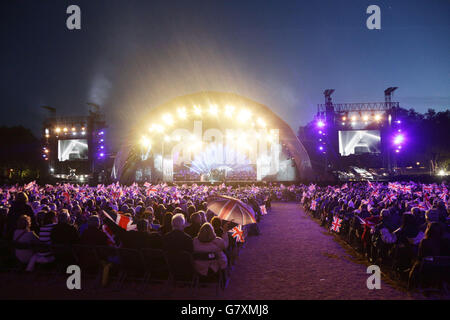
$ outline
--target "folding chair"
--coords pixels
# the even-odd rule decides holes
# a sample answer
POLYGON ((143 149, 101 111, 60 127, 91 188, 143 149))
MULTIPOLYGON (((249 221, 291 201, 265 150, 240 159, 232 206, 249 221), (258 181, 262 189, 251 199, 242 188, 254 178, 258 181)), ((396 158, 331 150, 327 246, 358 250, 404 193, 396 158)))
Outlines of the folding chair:
POLYGON ((81 268, 82 272, 83 278, 93 278, 94 280, 93 288, 99 287, 101 282, 103 271, 103 266, 102 262, 99 258, 95 246, 83 245, 73 245, 72 248, 73 252, 77 265, 81 268))
MULTIPOLYGON (((225 278, 224 274, 225 270, 220 270, 214 274, 209 274, 208 276, 198 275, 198 284, 207 284, 212 283, 216 285, 216 296, 219 295, 220 289, 224 289, 226 284, 225 282, 225 278)), ((195 252, 192 254, 194 261, 212 261, 217 259, 217 254, 214 252, 195 252)), ((197 288, 198 290, 198 285, 197 288)))
POLYGON ((147 276, 147 269, 146 271, 144 260, 140 251, 136 249, 119 248, 117 250, 119 254, 119 288, 123 288, 125 280, 129 279, 135 281, 141 281, 145 283, 147 276))
POLYGON ((441 292, 446 295, 449 295, 448 288, 442 286, 443 283, 450 281, 450 256, 431 256, 427 257, 424 257, 419 268, 418 277, 418 288, 422 291, 428 292, 433 291, 441 292), (440 287, 440 290, 436 289, 436 287, 440 287), (428 286, 424 286, 427 282, 428 286))
POLYGON ((175 288, 177 283, 181 283, 188 284, 192 290, 198 286, 198 275, 195 269, 194 265, 194 261, 191 253, 184 251, 170 251, 165 253, 166 258, 169 268, 169 280, 175 288))

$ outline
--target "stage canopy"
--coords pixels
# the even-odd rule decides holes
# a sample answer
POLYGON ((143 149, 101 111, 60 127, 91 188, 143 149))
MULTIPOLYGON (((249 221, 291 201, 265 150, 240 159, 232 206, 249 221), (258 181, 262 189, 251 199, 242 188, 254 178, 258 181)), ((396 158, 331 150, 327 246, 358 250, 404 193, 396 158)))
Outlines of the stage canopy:
POLYGON ((267 107, 249 99, 232 93, 212 92, 201 92, 179 97, 150 110, 143 117, 130 133, 127 144, 122 146, 116 157, 112 173, 113 179, 125 183, 150 181, 154 183, 163 181, 168 182, 224 182, 241 181, 245 182, 270 181, 290 181, 309 180, 312 175, 311 162, 306 150, 289 125, 267 107))

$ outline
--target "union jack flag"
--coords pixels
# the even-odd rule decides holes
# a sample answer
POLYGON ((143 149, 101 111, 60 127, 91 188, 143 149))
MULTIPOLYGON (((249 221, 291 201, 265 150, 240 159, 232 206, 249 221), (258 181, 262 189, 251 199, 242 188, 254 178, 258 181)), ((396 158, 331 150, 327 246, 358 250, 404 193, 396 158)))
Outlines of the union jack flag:
POLYGON ((336 216, 334 216, 331 228, 331 230, 336 232, 339 233, 340 231, 342 221, 343 220, 336 216))
POLYGON ((113 222, 120 227, 128 231, 130 230, 134 230, 136 229, 136 225, 130 217, 120 214, 112 212, 109 215, 107 212, 103 211, 104 215, 111 221, 113 222))
POLYGON ((262 215, 266 215, 267 214, 267 210, 265 205, 261 205, 260 207, 261 213, 262 215))
POLYGON ((102 231, 106 234, 108 240, 108 245, 113 246, 117 245, 116 244, 114 238, 114 234, 111 230, 107 225, 103 225, 102 227, 102 231))
POLYGON ((386 201, 390 203, 395 199, 396 199, 396 196, 393 194, 387 194, 384 200, 386 203, 386 201))
POLYGON ((316 210, 317 203, 316 200, 312 200, 310 208, 312 210, 316 210))
POLYGON ((433 186, 429 185, 430 186, 424 185, 423 186, 423 192, 430 193, 433 191, 433 186))
POLYGON ((403 193, 411 193, 411 186, 401 186, 400 189, 403 193))
POLYGON ((239 242, 243 243, 245 241, 244 237, 244 233, 241 225, 239 225, 231 229, 232 237, 236 239, 237 242, 239 242))
POLYGON ((157 189, 153 187, 154 188, 150 188, 146 190, 147 197, 148 196, 150 196, 156 193, 157 191, 157 189))
POLYGON ((66 203, 69 203, 70 201, 70 196, 68 192, 63 192, 62 195, 64 198, 66 203))
POLYGON ((388 183, 388 188, 396 191, 401 187, 399 184, 395 183, 388 183))

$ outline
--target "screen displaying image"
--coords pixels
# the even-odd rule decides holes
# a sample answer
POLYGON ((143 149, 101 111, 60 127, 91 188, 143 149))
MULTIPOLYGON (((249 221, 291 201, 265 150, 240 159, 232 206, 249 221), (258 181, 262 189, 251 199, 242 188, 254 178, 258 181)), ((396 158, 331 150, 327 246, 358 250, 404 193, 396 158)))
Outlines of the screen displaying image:
POLYGON ((342 156, 348 156, 353 154, 380 153, 380 141, 381 143, 380 132, 377 130, 351 130, 349 131, 339 131, 339 151, 342 156))
POLYGON ((84 160, 88 160, 88 144, 86 139, 73 139, 69 140, 58 140, 58 161, 84 160))

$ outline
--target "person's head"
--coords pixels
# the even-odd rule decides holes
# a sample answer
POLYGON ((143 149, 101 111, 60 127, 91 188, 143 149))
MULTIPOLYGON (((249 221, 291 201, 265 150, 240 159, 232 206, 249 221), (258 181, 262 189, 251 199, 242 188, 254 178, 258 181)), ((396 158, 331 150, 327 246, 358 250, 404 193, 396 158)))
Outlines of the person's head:
POLYGON ((16 200, 17 204, 18 203, 26 204, 28 202, 28 198, 27 194, 23 192, 19 192, 16 196, 15 200, 16 200))
POLYGON ((212 227, 213 225, 214 230, 219 230, 222 226, 222 221, 216 216, 212 218, 210 223, 211 223, 212 227))
POLYGON ((211 222, 212 218, 215 216, 213 212, 211 210, 207 210, 206 215, 207 221, 210 222, 211 222))
POLYGON ((97 215, 93 215, 89 217, 87 223, 89 228, 94 228, 99 229, 100 227, 100 219, 97 215))
POLYGON ((196 210, 195 206, 193 205, 189 205, 187 208, 187 216, 190 217, 196 210))
POLYGON ((380 213, 381 220, 382 219, 387 219, 390 215, 390 211, 387 209, 382 209, 380 213))
POLYGON ((412 207, 411 210, 411 214, 412 214, 417 217, 420 217, 421 215, 421 211, 419 207, 412 207))
POLYGON ((56 213, 53 211, 48 211, 50 212, 46 212, 43 219, 43 224, 45 225, 52 224, 56 222, 56 213))
POLYGON ((192 224, 201 225, 201 217, 199 213, 197 212, 196 212, 191 215, 190 220, 192 224))
POLYGON ((81 207, 77 204, 73 206, 72 211, 73 214, 81 214, 82 212, 82 211, 81 207))
POLYGON ((415 224, 415 220, 414 216, 410 213, 406 212, 408 213, 403 213, 402 218, 402 228, 410 227, 414 225, 415 224))
POLYGON ((163 220, 163 224, 166 228, 171 226, 171 222, 173 217, 173 213, 171 212, 166 212, 164 215, 163 220))
POLYGON ((61 223, 70 223, 70 217, 69 213, 67 209, 62 209, 58 216, 58 222, 61 223))
POLYGON ((438 240, 440 239, 442 234, 442 230, 440 224, 437 222, 431 222, 427 227, 424 238, 427 239, 438 240))
POLYGON ((427 211, 425 216, 428 223, 437 222, 439 219, 439 215, 438 211, 434 209, 431 209, 427 211))
POLYGON ((177 214, 173 216, 171 222, 172 227, 174 230, 178 230, 183 231, 185 226, 185 219, 183 214, 177 214))
POLYGON ((21 215, 18 220, 17 223, 17 229, 23 230, 27 229, 28 230, 30 228, 31 224, 31 219, 29 216, 25 215, 21 215))
POLYGON ((196 212, 200 215, 201 219, 201 224, 203 224, 207 222, 206 215, 205 211, 201 210, 200 210, 196 212))
POLYGON ((147 220, 149 223, 149 224, 153 223, 154 218, 153 211, 154 210, 145 210, 142 215, 142 218, 147 220))
POLYGON ((216 235, 213 226, 209 223, 204 223, 201 227, 200 229, 197 237, 200 242, 204 243, 208 243, 216 239, 216 235))
POLYGON ((137 228, 138 231, 143 232, 147 232, 149 228, 149 224, 147 220, 143 219, 141 219, 136 222, 137 228))

